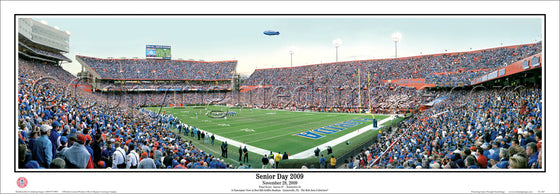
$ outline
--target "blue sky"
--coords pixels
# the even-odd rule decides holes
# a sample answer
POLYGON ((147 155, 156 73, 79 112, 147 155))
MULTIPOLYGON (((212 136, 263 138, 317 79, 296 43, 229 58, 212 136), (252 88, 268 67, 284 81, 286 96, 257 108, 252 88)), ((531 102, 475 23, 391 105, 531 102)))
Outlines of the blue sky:
MULTIPOLYGON (((112 57, 145 58, 145 45, 150 44, 171 45, 173 59, 179 58, 211 61, 222 60, 238 60, 237 72, 248 76, 256 68, 281 67, 290 66, 289 50, 294 49, 293 66, 331 62, 336 60, 333 40, 341 38, 342 44, 339 48, 339 61, 386 58, 394 57, 394 43, 390 36, 396 32, 402 33, 402 37, 398 44, 398 57, 437 53, 473 50, 509 45, 532 43, 542 38, 542 19, 538 17, 476 16, 401 17, 397 16, 344 16, 340 15, 318 16, 270 16, 256 15, 252 16, 157 16, 89 17, 68 16, 62 17, 35 17, 38 21, 45 20, 48 24, 70 32, 70 52, 65 55, 74 60, 76 54, 103 58, 112 57), (262 33, 266 30, 280 30, 280 36, 267 36, 262 33)), ((62 66, 74 75, 80 70, 80 66, 76 61, 62 66)))

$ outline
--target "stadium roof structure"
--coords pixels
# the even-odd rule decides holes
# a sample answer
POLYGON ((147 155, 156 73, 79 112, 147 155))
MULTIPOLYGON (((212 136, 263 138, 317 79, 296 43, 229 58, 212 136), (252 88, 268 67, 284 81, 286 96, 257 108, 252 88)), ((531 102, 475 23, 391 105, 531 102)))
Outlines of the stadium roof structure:
POLYGON ((55 61, 61 61, 72 62, 72 60, 62 54, 64 51, 35 42, 21 35, 18 35, 18 45, 20 49, 24 49, 28 56, 34 55, 36 57, 31 57, 40 60, 44 60, 52 62, 55 61))

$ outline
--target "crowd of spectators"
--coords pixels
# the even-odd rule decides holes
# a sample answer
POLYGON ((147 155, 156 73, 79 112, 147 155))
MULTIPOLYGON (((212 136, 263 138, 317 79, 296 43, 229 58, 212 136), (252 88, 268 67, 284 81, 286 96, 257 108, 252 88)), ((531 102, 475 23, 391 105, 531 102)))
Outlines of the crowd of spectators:
POLYGON ((191 81, 171 83, 126 83, 122 84, 120 83, 116 83, 100 82, 97 88, 102 90, 103 89, 117 90, 132 91, 158 91, 162 90, 183 91, 197 91, 220 90, 226 90, 231 89, 231 81, 222 81, 218 82, 214 81, 191 81))
POLYGON ((32 74, 39 74, 44 75, 41 77, 50 77, 55 78, 61 81, 66 84, 74 84, 78 83, 76 77, 69 72, 64 70, 61 66, 57 65, 46 65, 42 63, 33 62, 28 60, 20 59, 18 63, 18 64, 23 67, 20 67, 20 72, 29 72, 32 74))
POLYGON ((464 91, 451 93, 449 97, 441 103, 405 121, 405 125, 378 135, 378 142, 354 157, 347 159, 349 168, 371 168, 424 169, 495 169, 518 168, 542 168, 542 90, 538 88, 523 88, 518 90, 512 89, 495 89, 472 92, 464 91))
POLYGON ((118 94, 105 94, 118 101, 119 100, 124 103, 127 103, 127 105, 140 106, 158 106, 162 105, 166 106, 170 104, 210 104, 208 103, 217 104, 225 104, 231 102, 231 93, 221 92, 156 92, 134 92, 136 93, 118 94))
POLYGON ((486 70, 483 70, 479 71, 469 71, 457 73, 443 74, 438 75, 432 74, 427 76, 425 80, 426 83, 433 83, 437 84, 446 83, 452 83, 465 85, 469 85, 471 82, 471 80, 474 80, 478 78, 491 72, 492 71, 486 70))
POLYGON ((18 159, 18 168, 22 169, 45 168, 84 168, 117 169, 150 168, 181 169, 232 168, 221 159, 199 149, 183 139, 170 128, 180 124, 176 118, 142 110, 130 109, 125 106, 121 108, 107 108, 111 103, 96 104, 88 106, 86 101, 103 99, 102 97, 84 92, 84 94, 68 92, 67 83, 60 80, 50 80, 48 84, 36 84, 43 77, 50 75, 64 75, 65 71, 52 65, 20 60, 18 67, 18 115, 17 119, 18 159))
POLYGON ((421 104, 429 102, 429 98, 424 97, 431 92, 408 87, 396 87, 392 84, 382 83, 382 86, 372 87, 363 87, 361 91, 357 88, 345 87, 341 88, 335 87, 299 87, 291 90, 284 87, 263 87, 240 93, 240 100, 242 105, 257 107, 262 108, 292 110, 298 110, 303 111, 307 110, 337 112, 355 112, 357 107, 379 113, 391 113, 395 110, 402 110, 404 111, 418 108, 421 104))
POLYGON ((223 80, 231 80, 237 65, 237 61, 227 61, 211 62, 195 61, 173 60, 141 59, 105 59, 83 56, 76 56, 83 61, 104 79, 112 79, 135 80, 143 79, 146 80, 202 80, 206 81, 223 80))
POLYGON ((258 69, 245 81, 244 86, 284 86, 292 89, 299 86, 313 86, 325 85, 339 88, 346 87, 355 87, 359 85, 358 80, 361 80, 361 84, 365 85, 368 79, 375 80, 388 80, 425 78, 428 83, 456 82, 463 83, 468 83, 479 76, 501 67, 505 66, 529 56, 536 54, 542 51, 542 44, 539 42, 534 44, 495 48, 477 51, 419 56, 395 59, 388 59, 353 61, 310 65, 294 67, 262 69, 258 69))
POLYGON ((425 78, 425 83, 453 83, 457 85, 469 85, 471 81, 498 68, 505 66, 542 51, 542 43, 538 42, 533 44, 495 48, 477 51, 430 55, 404 58, 340 62, 293 67, 262 69, 258 69, 244 82, 243 87, 251 89, 240 94, 241 104, 254 107, 294 110, 304 110, 356 112, 348 107, 361 107, 365 109, 370 109, 374 112, 391 112, 391 110, 416 109, 427 100, 422 97, 425 91, 417 91, 413 89, 396 89, 394 84, 383 82, 385 80, 425 78))

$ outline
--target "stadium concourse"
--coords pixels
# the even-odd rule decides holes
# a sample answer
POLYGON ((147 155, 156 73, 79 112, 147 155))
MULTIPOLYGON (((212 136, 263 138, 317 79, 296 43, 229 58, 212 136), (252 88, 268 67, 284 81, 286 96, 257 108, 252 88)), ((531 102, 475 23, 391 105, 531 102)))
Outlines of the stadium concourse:
MULTIPOLYGON (((218 157, 201 150, 171 130, 179 123, 173 116, 156 114, 133 105, 140 105, 221 103, 273 109, 318 111, 360 112, 367 107, 372 112, 391 113, 414 110, 415 114, 403 121, 402 125, 377 136, 378 141, 357 155, 337 160, 347 168, 424 168, 478 169, 499 168, 542 168, 542 91, 540 84, 513 82, 503 89, 450 90, 404 87, 388 80, 411 79, 422 79, 421 83, 430 86, 469 86, 480 76, 488 74, 541 52, 543 46, 539 43, 449 54, 440 54, 392 59, 342 62, 285 68, 261 69, 255 71, 244 84, 241 93, 232 93, 229 86, 220 81, 231 81, 237 62, 210 62, 206 63, 168 60, 114 60, 77 56, 104 80, 119 79, 132 82, 124 86, 130 88, 152 89, 154 91, 125 94, 124 100, 106 99, 103 92, 82 91, 71 84, 78 79, 55 64, 19 57, 18 66, 18 168, 95 168, 128 169, 132 168, 213 169, 234 168, 218 157), (185 88, 176 96, 153 88, 185 88), (419 109, 429 101, 446 98, 428 108, 419 109), (286 101, 280 99, 291 93, 291 99, 286 101), (151 82, 145 84, 137 83, 141 80, 151 82), (236 104, 233 99, 241 99, 236 104), (166 70, 158 71, 163 66, 166 70), (178 79, 182 82, 171 82, 178 79)), ((115 83, 107 82, 107 87, 115 83)))

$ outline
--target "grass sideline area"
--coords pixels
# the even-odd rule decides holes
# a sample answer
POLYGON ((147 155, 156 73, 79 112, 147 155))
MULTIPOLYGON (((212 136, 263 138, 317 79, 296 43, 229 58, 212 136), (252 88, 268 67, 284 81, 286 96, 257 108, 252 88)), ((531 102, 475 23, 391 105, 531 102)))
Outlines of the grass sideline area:
MULTIPOLYGON (((207 153, 211 154, 216 157, 224 160, 228 164, 230 164, 236 167, 240 166, 239 157, 238 151, 238 147, 234 146, 230 144, 228 146, 228 158, 221 157, 221 153, 220 146, 222 142, 216 139, 213 147, 211 144, 205 144, 203 139, 197 140, 196 135, 194 138, 189 136, 188 137, 182 134, 181 133, 182 138, 192 143, 193 145, 207 153)), ((253 153, 254 152, 249 151, 248 156, 249 162, 242 164, 245 166, 250 166, 255 169, 261 169, 262 165, 261 161, 262 155, 253 153)), ((178 131, 175 127, 171 129, 176 133, 178 133, 178 131)))
MULTIPOLYGON (((244 109, 221 106, 190 106, 181 108, 171 107, 163 107, 162 113, 175 115, 184 123, 194 126, 205 131, 254 146, 275 152, 288 152, 293 155, 302 151, 310 149, 368 125, 372 123, 363 123, 317 139, 311 139, 294 135, 294 134, 319 128, 355 119, 364 118, 371 118, 371 115, 361 114, 337 113, 307 112, 299 112, 272 110, 252 109, 244 109), (237 116, 228 116, 228 118, 211 118, 205 114, 210 111, 236 112, 237 116)), ((369 140, 377 135, 377 131, 372 130, 351 139, 352 144, 348 146, 345 144, 337 145, 333 145, 333 153, 342 153, 369 140)), ((221 141, 216 140, 215 145, 205 144, 203 140, 199 141, 195 138, 182 136, 201 149, 213 155, 219 156, 221 141)), ((230 145, 228 148, 228 157, 225 161, 235 166, 239 165, 238 156, 238 147, 230 145)), ((308 160, 317 160, 313 157, 307 159, 292 160, 285 160, 279 163, 281 168, 301 168, 300 160, 304 163, 308 160)), ((261 168, 262 165, 261 160, 263 153, 254 153, 249 150, 249 163, 244 165, 250 165, 254 168, 261 168)), ((148 107, 144 109, 159 112, 160 107, 148 107)), ((375 118, 381 120, 389 116, 387 115, 376 115, 375 118)))

